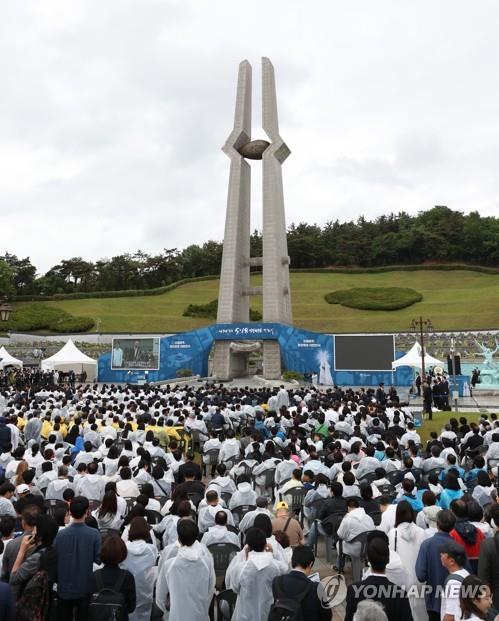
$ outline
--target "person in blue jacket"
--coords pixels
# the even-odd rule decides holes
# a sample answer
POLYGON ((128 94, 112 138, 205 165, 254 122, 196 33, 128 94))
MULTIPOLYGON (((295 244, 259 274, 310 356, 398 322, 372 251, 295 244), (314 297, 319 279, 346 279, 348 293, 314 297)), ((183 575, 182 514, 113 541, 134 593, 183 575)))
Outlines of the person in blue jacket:
POLYGON ((440 608, 441 606, 439 588, 443 585, 449 571, 442 565, 440 557, 441 551, 444 545, 453 541, 449 533, 452 531, 455 525, 456 519, 452 512, 447 510, 443 510, 438 513, 437 520, 437 532, 434 536, 423 541, 416 561, 415 570, 417 578, 421 583, 426 583, 428 588, 425 592, 425 599, 428 616, 429 621, 440 621, 440 608))
POLYGON ((443 509, 449 509, 452 501, 461 498, 464 492, 460 485, 457 471, 453 469, 448 472, 444 481, 444 489, 440 495, 439 502, 439 506, 443 509))

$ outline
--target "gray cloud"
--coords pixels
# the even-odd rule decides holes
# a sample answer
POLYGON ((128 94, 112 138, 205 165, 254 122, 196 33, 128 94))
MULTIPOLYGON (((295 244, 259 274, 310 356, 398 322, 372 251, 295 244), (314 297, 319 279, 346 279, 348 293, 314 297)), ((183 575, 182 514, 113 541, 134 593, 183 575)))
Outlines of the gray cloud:
MULTIPOLYGON (((65 257, 77 255, 92 259, 140 248, 149 252, 222 238, 228 166, 220 148, 231 129, 238 61, 248 57, 254 68, 254 135, 259 137, 259 57, 267 54, 276 66, 281 132, 293 152, 283 168, 288 222, 372 217, 403 209, 413 213, 437 204, 494 215, 499 214, 498 139, 499 90, 494 79, 499 53, 496 29, 499 7, 493 0, 486 0, 472 7, 464 0, 421 1, 415 4, 405 0, 361 0, 355 3, 256 0, 249 5, 241 0, 221 0, 209 3, 198 0, 48 0, 1 4, 0 10, 0 70, 2 77, 0 114, 0 249, 31 256, 41 272, 65 257)), ((254 181, 259 182, 259 170, 254 166, 254 181)), ((255 205, 255 226, 260 225, 255 205)))

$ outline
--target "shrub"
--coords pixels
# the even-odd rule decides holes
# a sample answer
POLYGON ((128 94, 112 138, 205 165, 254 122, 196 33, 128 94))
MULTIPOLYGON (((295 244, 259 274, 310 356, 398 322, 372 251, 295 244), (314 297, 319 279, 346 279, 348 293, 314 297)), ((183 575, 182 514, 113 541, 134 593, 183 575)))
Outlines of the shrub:
POLYGON ((191 369, 185 368, 181 368, 176 371, 176 376, 179 377, 189 377, 193 376, 193 372, 191 369))
MULTIPOLYGON (((217 319, 218 300, 213 300, 206 304, 189 304, 183 312, 183 316, 200 318, 217 319)), ((260 321, 262 318, 262 314, 257 310, 250 308, 249 314, 250 316, 250 321, 260 321)))
POLYGON ((302 374, 298 372, 294 371, 289 370, 291 371, 285 371, 282 375, 282 379, 286 381, 290 381, 294 380, 299 381, 303 381, 303 374, 302 374))
POLYGON ((218 300, 213 300, 206 304, 189 304, 183 313, 183 316, 191 317, 206 318, 216 319, 217 314, 218 300))
POLYGON ((85 332, 90 330, 94 325, 93 319, 86 317, 76 317, 60 309, 42 304, 32 304, 19 307, 15 307, 11 317, 6 327, 10 330, 16 330, 28 332, 43 330, 49 330, 62 333, 75 332, 85 332))
POLYGON ((77 333, 88 332, 94 327, 95 323, 93 319, 89 317, 68 315, 50 323, 49 325, 49 329, 60 333, 77 333))
POLYGON ((262 316, 261 312, 256 309, 254 309, 250 308, 249 312, 250 316, 250 321, 261 321, 263 317, 262 316))
POLYGON ((347 307, 365 310, 395 310, 407 307, 424 299, 421 293, 409 288, 405 288, 393 287, 391 288, 353 288, 334 291, 325 295, 326 302, 330 304, 340 304, 347 307))

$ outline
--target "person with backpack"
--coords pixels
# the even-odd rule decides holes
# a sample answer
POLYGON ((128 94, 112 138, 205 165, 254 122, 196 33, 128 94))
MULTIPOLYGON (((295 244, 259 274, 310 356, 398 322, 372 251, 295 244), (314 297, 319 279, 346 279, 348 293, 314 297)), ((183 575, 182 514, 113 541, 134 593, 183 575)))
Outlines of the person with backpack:
POLYGON ((9 580, 13 593, 17 600, 17 617, 18 621, 45 619, 51 602, 52 587, 56 577, 56 555, 52 546, 58 531, 58 526, 52 517, 45 515, 40 515, 31 535, 23 537, 9 580))
POLYGON ((441 599, 441 609, 440 613, 442 621, 457 621, 461 618, 460 599, 460 588, 463 581, 469 574, 465 567, 467 561, 464 547, 451 540, 441 548, 440 557, 442 565, 448 570, 449 574, 446 578, 443 584, 443 591, 441 599))
POLYGON ((136 606, 136 593, 134 576, 128 570, 119 568, 120 563, 124 562, 127 557, 127 547, 121 537, 116 534, 110 534, 105 537, 102 545, 100 557, 104 566, 94 572, 90 582, 90 592, 92 593, 88 610, 87 621, 128 621, 128 615, 134 611, 136 606))
POLYGON ((317 591, 318 584, 309 579, 315 560, 312 548, 305 546, 297 546, 293 551, 291 563, 292 569, 289 573, 274 578, 272 585, 274 601, 269 614, 269 621, 280 621, 284 619, 291 621, 303 621, 307 620, 322 621, 331 621, 331 610, 322 605, 317 591))

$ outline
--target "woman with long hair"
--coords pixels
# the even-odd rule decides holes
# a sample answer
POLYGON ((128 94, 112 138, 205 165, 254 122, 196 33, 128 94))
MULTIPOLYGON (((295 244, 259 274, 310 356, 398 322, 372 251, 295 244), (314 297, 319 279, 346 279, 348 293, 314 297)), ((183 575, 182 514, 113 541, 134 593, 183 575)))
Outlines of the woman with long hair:
MULTIPOLYGON (((415 569, 416 562, 421 545, 425 538, 424 530, 415 524, 415 517, 413 509, 408 501, 402 500, 397 505, 396 510, 395 527, 388 532, 390 549, 398 553, 408 576, 408 584, 404 585, 408 590, 410 586, 420 584, 417 579, 415 569)), ((414 597, 410 597, 410 605, 414 619, 423 620, 427 618, 427 615, 424 598, 414 597)))
POLYGON ((92 514, 98 522, 99 529, 109 529, 120 530, 123 523, 123 517, 118 510, 117 496, 116 491, 110 490, 105 492, 102 503, 99 508, 93 511, 92 514))
POLYGON ((29 466, 27 462, 23 459, 18 465, 16 471, 15 478, 14 476, 12 482, 16 487, 19 485, 23 484, 24 482, 23 476, 22 476, 25 471, 29 469, 29 466))
POLYGON ((468 575, 462 582, 460 590, 460 605, 462 613, 461 619, 472 621, 482 621, 488 619, 488 613, 492 605, 492 600, 490 588, 483 580, 474 575, 468 575))
POLYGON ((40 451, 40 447, 38 443, 33 443, 30 449, 26 450, 24 458, 27 462, 30 468, 37 468, 44 460, 42 455, 40 451))
POLYGON ((156 564, 158 553, 156 548, 152 543, 150 527, 144 517, 136 517, 131 521, 128 533, 128 539, 126 543, 127 557, 119 566, 127 570, 135 577, 136 597, 136 607, 134 612, 129 615, 129 621, 150 621, 154 587, 157 575, 156 564))

